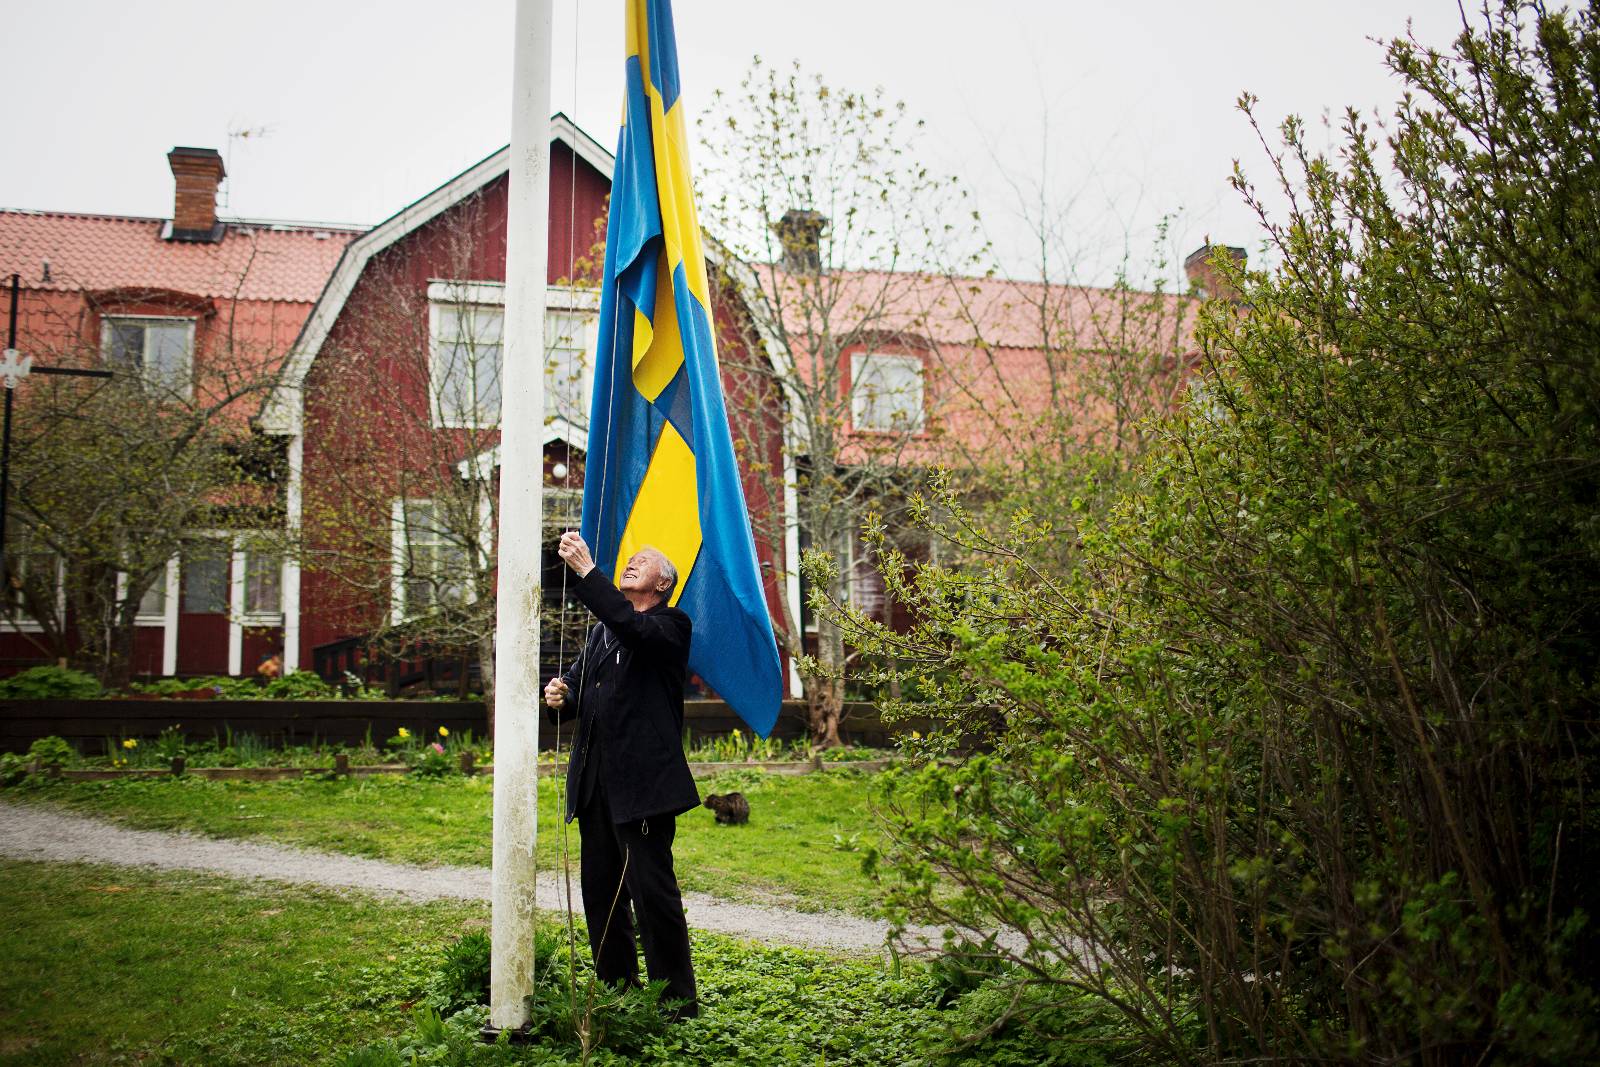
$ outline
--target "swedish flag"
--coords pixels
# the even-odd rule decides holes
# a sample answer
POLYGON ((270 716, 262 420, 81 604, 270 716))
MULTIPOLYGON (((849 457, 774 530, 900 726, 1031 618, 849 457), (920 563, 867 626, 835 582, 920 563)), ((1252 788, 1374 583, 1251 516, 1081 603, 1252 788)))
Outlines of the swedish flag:
POLYGON ((581 529, 597 563, 615 580, 627 558, 646 544, 663 551, 681 575, 673 602, 694 620, 689 668, 716 690, 759 735, 767 736, 775 722, 782 694, 782 676, 720 385, 702 240, 691 191, 684 109, 680 104, 677 55, 669 0, 627 0, 626 110, 617 149, 608 226, 581 529))

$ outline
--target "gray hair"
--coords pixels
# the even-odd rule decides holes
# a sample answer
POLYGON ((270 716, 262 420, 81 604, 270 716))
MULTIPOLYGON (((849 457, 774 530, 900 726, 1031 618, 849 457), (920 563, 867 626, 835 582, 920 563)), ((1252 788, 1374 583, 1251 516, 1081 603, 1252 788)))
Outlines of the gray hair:
POLYGON ((656 555, 660 562, 661 575, 669 580, 669 585, 664 594, 665 599, 670 600, 676 588, 679 578, 678 570, 671 560, 660 550, 652 546, 644 546, 656 555))

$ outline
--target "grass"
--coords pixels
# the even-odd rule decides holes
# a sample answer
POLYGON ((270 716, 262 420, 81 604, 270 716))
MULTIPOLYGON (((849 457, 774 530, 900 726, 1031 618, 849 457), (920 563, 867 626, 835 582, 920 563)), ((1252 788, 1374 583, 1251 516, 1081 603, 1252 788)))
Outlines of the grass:
POLYGON ((487 905, 446 902, 404 906, 322 891, 142 870, 0 861, 0 906, 6 916, 0 939, 0 1065, 101 1064, 250 1064, 326 1062, 336 1051, 402 1031, 410 1021, 400 1005, 417 992, 445 945, 467 926, 487 922, 487 905))
MULTIPOLYGON (((267 782, 222 782, 191 778, 128 779, 102 782, 48 782, 5 790, 4 798, 48 803, 85 813, 114 818, 138 828, 193 831, 217 837, 261 840, 414 864, 490 865, 492 780, 485 778, 377 778, 267 782)), ((804 910, 837 909, 868 913, 876 901, 875 889, 860 869, 861 852, 879 841, 869 807, 871 777, 841 768, 802 776, 782 776, 742 770, 700 783, 702 793, 742 790, 752 806, 748 826, 718 826, 711 811, 700 808, 680 817, 674 853, 682 887, 744 902, 776 903, 804 910)), ((563 835, 554 777, 540 782, 538 859, 542 869, 556 869, 563 835)), ((576 872, 578 835, 575 822, 566 835, 576 872)))
MULTIPOLYGON (((446 947, 469 930, 486 928, 489 907, 477 902, 400 903, 313 889, 126 868, 0 861, 0 959, 0 1066, 175 1064, 221 1067, 272 1064, 563 1064, 577 1059, 572 1048, 488 1049, 475 1040, 485 1009, 467 1008, 442 1026, 424 1007, 446 947)), ((970 1028, 976 1017, 954 1005, 934 968, 755 945, 697 931, 692 935, 702 1017, 661 1032, 628 1057, 603 1051, 595 1062, 602 1065, 862 1065, 939 1063, 935 1044, 951 1024, 970 1028)), ((986 1063, 1105 1063, 1047 1056, 1036 1044, 986 1063)))

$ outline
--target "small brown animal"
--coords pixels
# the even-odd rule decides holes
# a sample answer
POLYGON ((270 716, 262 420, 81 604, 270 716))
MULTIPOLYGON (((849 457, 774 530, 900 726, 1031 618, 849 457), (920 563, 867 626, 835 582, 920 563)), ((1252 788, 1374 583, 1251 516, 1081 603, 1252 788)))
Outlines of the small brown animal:
POLYGON ((744 824, 748 823, 750 812, 748 800, 739 791, 723 795, 708 795, 705 800, 703 806, 715 812, 717 823, 725 825, 744 824))

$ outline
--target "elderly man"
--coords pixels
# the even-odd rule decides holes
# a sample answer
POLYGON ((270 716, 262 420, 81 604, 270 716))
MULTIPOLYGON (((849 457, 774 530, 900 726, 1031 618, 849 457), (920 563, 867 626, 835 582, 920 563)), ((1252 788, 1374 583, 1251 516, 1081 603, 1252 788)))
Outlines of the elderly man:
POLYGON ((677 1017, 697 1015, 697 997, 686 923, 672 857, 676 816, 699 805, 699 797, 682 749, 683 694, 691 633, 690 617, 668 603, 679 577, 672 563, 656 548, 642 548, 626 563, 616 588, 598 571, 583 539, 574 531, 562 535, 558 553, 578 577, 574 592, 598 619, 578 659, 544 690, 546 704, 559 719, 578 718, 568 769, 566 819, 578 818, 581 838, 581 891, 593 957, 599 979, 637 985, 638 973, 632 906, 650 980, 666 980, 665 998, 679 1002, 677 1017))

